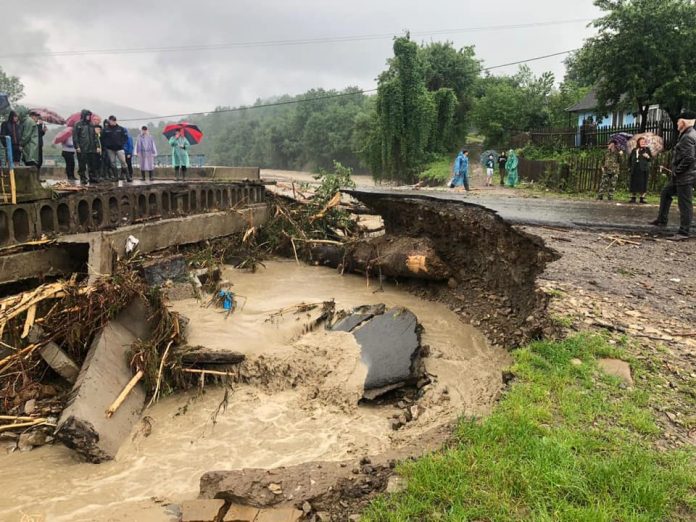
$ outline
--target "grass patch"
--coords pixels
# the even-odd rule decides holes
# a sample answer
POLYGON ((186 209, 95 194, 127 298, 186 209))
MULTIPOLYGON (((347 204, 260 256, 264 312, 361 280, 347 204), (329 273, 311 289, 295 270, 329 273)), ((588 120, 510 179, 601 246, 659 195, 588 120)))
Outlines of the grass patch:
MULTIPOLYGON (((643 389, 622 387, 618 380, 605 375, 596 368, 596 357, 625 355, 622 349, 607 344, 602 337, 578 335, 562 342, 538 342, 515 352, 514 372, 518 379, 486 421, 462 420, 457 430, 455 446, 400 467, 398 471, 409 480, 404 493, 377 498, 364 514, 364 521, 448 520, 455 521, 631 521, 692 520, 696 512, 696 469, 693 451, 658 451, 653 443, 660 432, 648 404, 651 396, 643 389), (571 359, 580 359, 582 364, 574 366, 571 359)), ((637 371, 642 371, 638 361, 630 361, 637 371)))
POLYGON ((453 157, 450 155, 440 155, 437 159, 430 163, 428 165, 426 169, 418 175, 419 181, 424 181, 430 185, 445 185, 452 177, 452 169, 453 157))
MULTIPOLYGON (((528 196, 533 197, 555 198, 573 200, 595 200, 597 196, 597 192, 564 192, 551 189, 537 183, 521 182, 518 188, 523 189, 528 196)), ((609 202, 605 197, 604 204, 623 203, 628 204, 631 194, 624 190, 614 191, 613 200, 609 202)), ((658 205, 660 200, 660 193, 648 193, 645 198, 648 204, 658 205)))

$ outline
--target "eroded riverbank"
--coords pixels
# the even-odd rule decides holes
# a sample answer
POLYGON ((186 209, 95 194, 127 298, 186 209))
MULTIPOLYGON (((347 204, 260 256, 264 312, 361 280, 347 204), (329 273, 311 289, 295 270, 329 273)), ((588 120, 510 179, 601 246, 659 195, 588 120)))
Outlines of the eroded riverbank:
POLYGON ((190 318, 189 343, 222 350, 230 349, 245 352, 248 364, 264 360, 257 368, 271 368, 289 358, 299 370, 292 376, 283 374, 233 385, 226 408, 212 420, 224 394, 222 387, 206 386, 204 395, 193 392, 168 397, 144 412, 144 417, 114 461, 96 465, 79 462, 71 451, 57 444, 0 457, 4 472, 0 478, 3 495, 0 505, 0 518, 9 519, 35 513, 49 520, 171 520, 175 515, 163 506, 197 496, 199 478, 205 471, 254 467, 274 467, 318 460, 334 461, 394 450, 422 440, 425 446, 432 431, 464 415, 486 415, 503 387, 501 373, 509 363, 509 355, 501 348, 491 348, 480 331, 465 323, 445 305, 422 300, 397 287, 386 285, 381 293, 362 276, 340 275, 330 269, 298 265, 293 261, 270 261, 255 274, 225 268, 224 277, 233 283, 235 292, 247 298, 244 308, 228 317, 193 300, 176 302, 174 308, 190 318), (359 371, 352 342, 343 334, 319 329, 302 335, 303 328, 267 320, 277 310, 303 302, 335 300, 337 310, 379 303, 411 309, 423 326, 422 343, 431 347, 423 361, 432 381, 419 401, 424 413, 398 431, 391 430, 390 419, 401 410, 391 403, 358 406, 351 396, 351 380, 335 377, 359 371))

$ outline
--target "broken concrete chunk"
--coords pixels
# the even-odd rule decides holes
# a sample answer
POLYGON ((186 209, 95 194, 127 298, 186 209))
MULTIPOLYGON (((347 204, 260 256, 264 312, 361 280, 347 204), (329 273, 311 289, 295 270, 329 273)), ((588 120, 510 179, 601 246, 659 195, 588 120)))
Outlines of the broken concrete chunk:
POLYGON ((382 387, 407 380, 412 377, 412 364, 417 354, 420 344, 417 318, 413 313, 404 308, 392 308, 383 314, 373 317, 355 329, 353 333, 361 348, 361 356, 368 369, 365 385, 366 389, 382 387))
POLYGON ((56 437, 91 462, 96 463, 112 459, 138 419, 145 403, 145 392, 139 384, 134 388, 111 418, 106 417, 105 412, 133 377, 127 356, 132 344, 138 339, 146 340, 152 331, 147 321, 149 315, 146 304, 139 300, 135 300, 115 318, 95 337, 72 391, 68 405, 63 411, 57 425, 56 437))
POLYGON ((605 358, 598 361, 599 367, 607 374, 617 377, 629 385, 633 385, 633 381, 631 373, 631 369, 629 363, 617 359, 605 358))
POLYGON ((216 499, 199 499, 195 500, 183 501, 181 508, 182 515, 181 522, 214 522, 218 520, 218 516, 226 503, 222 500, 216 499))
MULTIPOLYGON (((47 364, 58 374, 71 384, 75 383, 80 370, 76 363, 54 342, 50 341, 39 349, 39 353, 47 364)), ((29 339, 32 343, 36 343, 40 342, 43 335, 43 329, 37 325, 33 325, 29 334, 29 339)))
POLYGON ((331 328, 332 330, 339 331, 351 332, 358 326, 367 320, 377 315, 383 314, 385 310, 385 304, 379 304, 377 305, 367 305, 354 308, 349 314, 335 323, 331 328))
POLYGON ((175 281, 187 281, 189 277, 186 261, 183 255, 178 255, 165 258, 150 260, 143 263, 141 270, 143 276, 147 283, 152 286, 159 286, 168 280, 175 281))
POLYGON ((236 504, 232 504, 225 515, 222 520, 224 522, 254 522, 259 512, 259 509, 254 507, 236 504))
POLYGON ((302 511, 292 508, 280 508, 278 509, 263 509, 259 512, 255 522, 297 522, 301 520, 303 515, 302 511))

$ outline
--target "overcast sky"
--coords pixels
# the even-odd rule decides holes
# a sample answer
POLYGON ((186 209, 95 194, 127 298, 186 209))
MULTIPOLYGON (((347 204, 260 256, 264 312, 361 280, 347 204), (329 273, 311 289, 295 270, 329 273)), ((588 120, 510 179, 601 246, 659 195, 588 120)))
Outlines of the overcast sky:
MULTIPOLYGON (((474 2, 458 0, 348 0, 185 0, 125 2, 104 2, 92 0, 0 0, 2 19, 0 64, 7 73, 19 76, 25 84, 26 101, 47 106, 76 109, 100 100, 158 115, 210 110, 219 105, 237 105, 284 93, 297 94, 313 87, 341 89, 349 85, 372 89, 391 52, 391 39, 300 45, 288 45, 163 53, 60 56, 7 57, 12 54, 101 49, 160 47, 255 42, 382 34, 401 34, 405 30, 422 33, 470 28, 594 18, 599 13, 590 0, 491 0, 474 2)), ((579 47, 592 32, 585 21, 551 26, 483 31, 462 31, 444 35, 418 36, 417 41, 450 39, 457 47, 473 45, 486 67, 579 47)), ((563 75, 563 56, 530 63, 534 72, 553 71, 559 80, 563 75)), ((513 73, 516 66, 494 72, 513 73)))

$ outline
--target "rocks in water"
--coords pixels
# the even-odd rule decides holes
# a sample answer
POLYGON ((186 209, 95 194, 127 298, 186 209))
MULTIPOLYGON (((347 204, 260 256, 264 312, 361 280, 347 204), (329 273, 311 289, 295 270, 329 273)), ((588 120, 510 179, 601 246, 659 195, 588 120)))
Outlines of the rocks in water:
POLYGON ((21 451, 28 451, 35 447, 41 446, 45 445, 48 441, 48 435, 44 431, 40 430, 35 430, 23 433, 19 436, 18 443, 18 449, 21 451))
POLYGON ((105 412, 133 377, 127 356, 132 344, 138 339, 147 340, 151 331, 147 319, 150 315, 144 302, 135 300, 115 318, 95 337, 72 391, 70 399, 57 424, 56 437, 90 462, 97 463, 114 458, 119 448, 139 418, 145 403, 145 392, 140 385, 136 385, 116 412, 108 419, 105 412))
POLYGON ((420 328, 416 316, 405 308, 397 307, 387 310, 384 304, 359 307, 332 326, 333 330, 345 331, 353 334, 361 349, 361 357, 368 369, 364 387, 366 391, 379 390, 379 394, 367 393, 367 398, 374 398, 417 377, 414 373, 414 362, 418 355, 420 344, 420 328))

